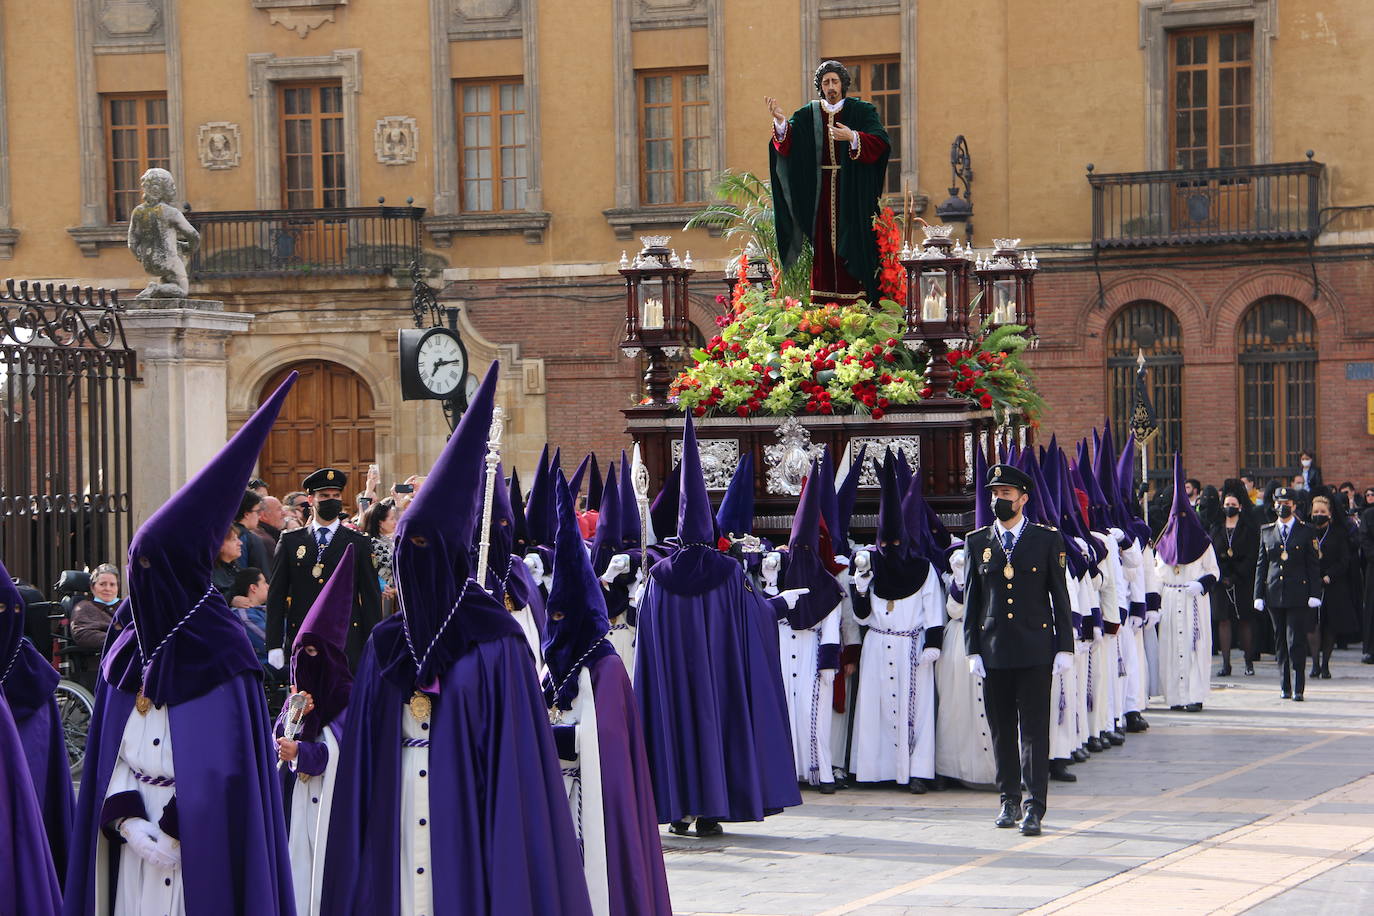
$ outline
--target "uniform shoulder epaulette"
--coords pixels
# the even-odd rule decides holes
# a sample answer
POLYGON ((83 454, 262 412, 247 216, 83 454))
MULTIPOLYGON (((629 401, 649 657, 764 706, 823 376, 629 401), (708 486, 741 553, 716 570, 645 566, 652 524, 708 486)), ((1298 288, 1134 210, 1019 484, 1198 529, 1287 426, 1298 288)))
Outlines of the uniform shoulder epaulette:
POLYGON ((981 527, 977 528, 970 532, 970 536, 981 533, 986 532, 990 532, 992 525, 986 525, 981 527))
POLYGON ((1057 530, 1054 526, 1046 524, 1032 522, 1034 523, 1030 523, 1035 526, 1052 532, 1057 530))
POLYGON ((1279 523, 1276 521, 1266 523, 1261 526, 1262 529, 1269 528, 1273 528, 1279 523))

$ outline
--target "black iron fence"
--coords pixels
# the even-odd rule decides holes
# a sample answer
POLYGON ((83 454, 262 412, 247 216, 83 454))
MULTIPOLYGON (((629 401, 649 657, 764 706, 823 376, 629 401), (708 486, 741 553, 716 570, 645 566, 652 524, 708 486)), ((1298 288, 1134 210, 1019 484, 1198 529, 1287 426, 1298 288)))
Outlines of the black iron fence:
POLYGON ((1318 233, 1319 186, 1324 164, 1309 161, 1239 167, 1101 174, 1088 173, 1092 193, 1093 240, 1096 247, 1128 247, 1227 242, 1308 240, 1318 233))
POLYGON ((11 575, 23 577, 41 590, 51 589, 62 569, 91 567, 106 561, 122 566, 131 532, 131 383, 136 374, 136 356, 125 340, 117 294, 100 289, 8 282, 0 290, 0 554, 11 575))
POLYGON ((186 216, 201 234, 201 245, 188 270, 192 279, 325 274, 379 274, 407 268, 420 254, 422 207, 365 207, 287 210, 191 211, 186 216))

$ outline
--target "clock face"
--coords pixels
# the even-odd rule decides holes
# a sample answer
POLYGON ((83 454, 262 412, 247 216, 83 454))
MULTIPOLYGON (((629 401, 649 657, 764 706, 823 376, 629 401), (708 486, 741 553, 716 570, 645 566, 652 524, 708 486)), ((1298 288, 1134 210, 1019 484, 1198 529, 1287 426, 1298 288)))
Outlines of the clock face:
POLYGON ((446 333, 432 333, 419 344, 416 357, 419 379, 426 389, 439 396, 449 396, 462 385, 467 374, 465 355, 457 339, 446 333))

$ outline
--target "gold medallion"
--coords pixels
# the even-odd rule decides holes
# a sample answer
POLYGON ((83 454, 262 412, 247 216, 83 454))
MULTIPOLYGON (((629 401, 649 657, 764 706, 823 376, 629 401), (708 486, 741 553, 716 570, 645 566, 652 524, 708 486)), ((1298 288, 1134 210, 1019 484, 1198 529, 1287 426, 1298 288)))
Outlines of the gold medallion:
POLYGON ((298 559, 303 559, 306 555, 306 548, 304 545, 300 545, 297 550, 296 555, 298 559))
POLYGON ((984 563, 989 562, 991 558, 992 552, 990 548, 984 548, 982 559, 984 563))
POLYGON ((305 783, 309 781, 311 777, 311 774, 300 772, 298 772, 297 775, 300 782, 305 783))
POLYGON ((1286 549, 1281 552, 1280 559, 1285 562, 1290 558, 1286 549))
POLYGON ((1059 552, 1059 564, 1063 569, 1066 565, 1066 552, 1059 552))
POLYGON ((139 714, 146 716, 152 707, 152 701, 144 695, 141 687, 136 699, 135 707, 139 714))
POLYGON ((312 576, 318 578, 322 576, 324 569, 323 564, 316 563, 312 569, 312 576))
POLYGON ((1009 562, 1004 566, 1003 573, 1005 579, 1010 580, 1014 578, 1014 570, 1011 564, 1009 562))
POLYGON ((432 702, 429 696, 417 690, 413 695, 409 702, 409 709, 412 716, 416 721, 422 722, 430 718, 432 707, 432 702))
POLYGON ((513 600, 509 593, 504 595, 504 604, 507 610, 512 613, 516 613, 519 609, 515 605, 513 600))
POLYGON ((1226 553, 1228 557, 1230 557, 1234 556, 1232 548, 1228 547, 1226 553))

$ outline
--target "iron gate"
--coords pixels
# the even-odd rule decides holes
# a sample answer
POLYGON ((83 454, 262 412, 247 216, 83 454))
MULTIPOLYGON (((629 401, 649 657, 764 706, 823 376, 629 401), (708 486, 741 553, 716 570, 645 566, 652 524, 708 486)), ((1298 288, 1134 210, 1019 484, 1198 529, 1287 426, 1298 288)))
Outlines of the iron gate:
POLYGON ((136 374, 135 353, 128 348, 121 321, 122 308, 116 293, 102 289, 46 285, 8 280, 0 293, 0 556, 12 576, 21 577, 47 593, 63 569, 89 568, 106 561, 122 567, 131 532, 131 383, 136 374))

